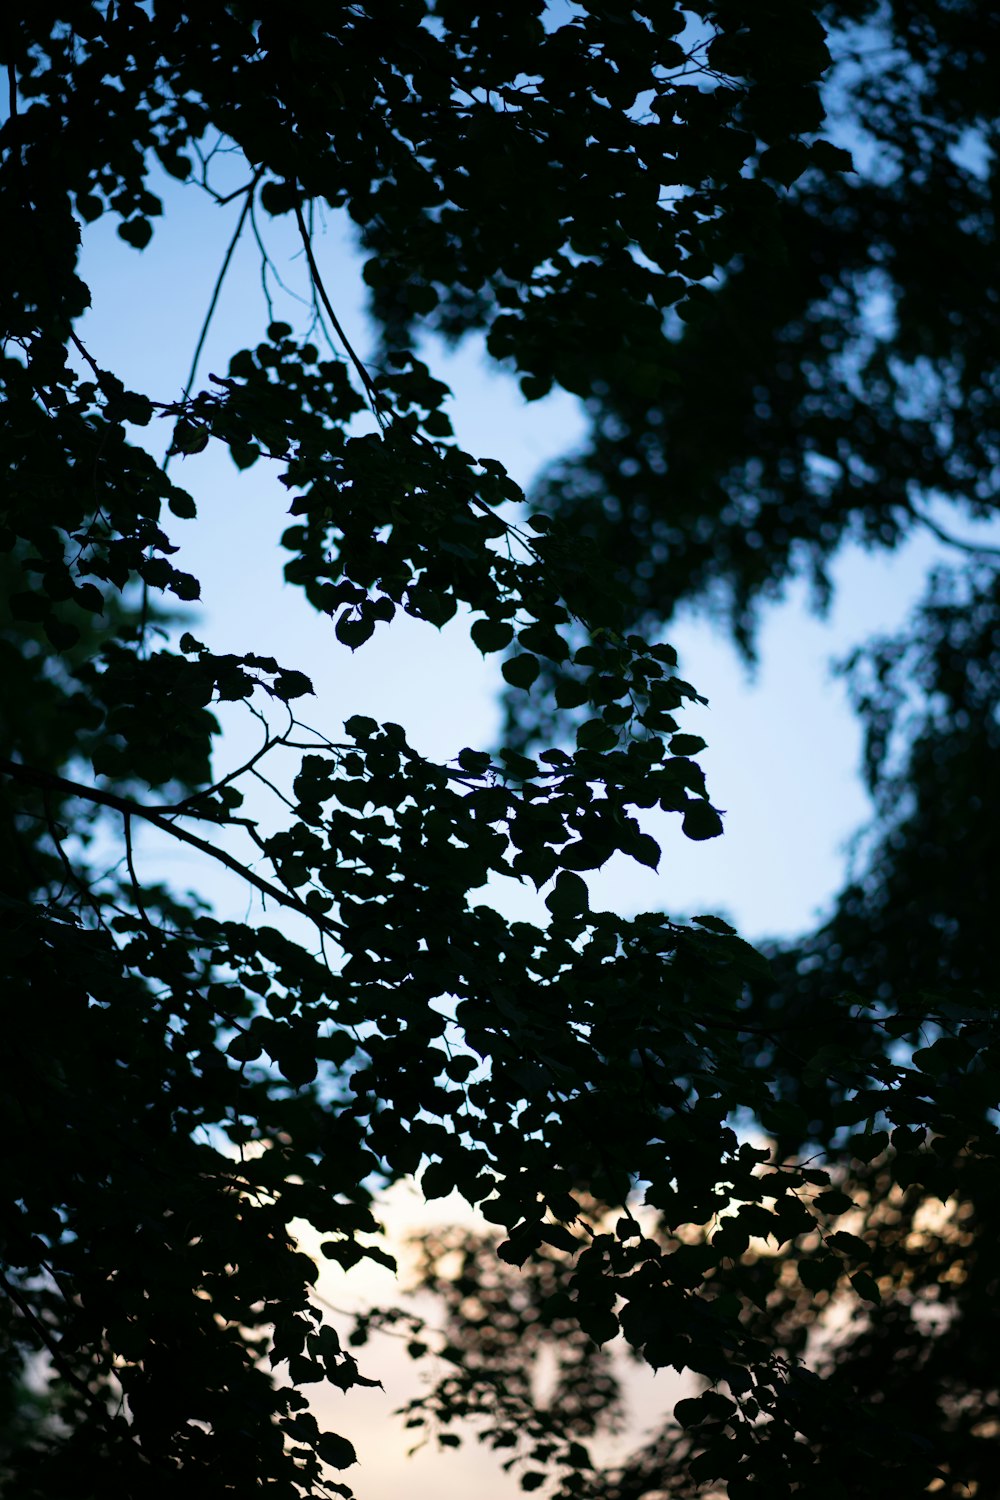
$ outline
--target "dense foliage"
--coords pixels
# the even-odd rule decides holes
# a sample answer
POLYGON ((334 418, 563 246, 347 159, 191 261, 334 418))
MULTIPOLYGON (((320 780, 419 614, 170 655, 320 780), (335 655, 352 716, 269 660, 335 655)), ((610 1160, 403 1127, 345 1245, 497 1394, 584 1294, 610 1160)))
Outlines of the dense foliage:
POLYGON ((915 631, 853 664, 882 819, 867 878, 845 894, 824 930, 767 962, 718 919, 592 911, 585 877, 619 850, 654 868, 661 853, 640 818, 658 806, 695 840, 721 832, 682 712, 696 694, 659 635, 677 600, 723 589, 749 642, 754 598, 805 562, 817 573, 845 534, 892 544, 944 492, 978 516, 994 506, 997 442, 990 93, 996 40, 974 6, 655 3, 311 5, 68 3, 22 6, 0 28, 9 92, 0 165, 4 597, 0 747, 5 1055, 3 1251, 6 1482, 20 1495, 347 1494, 352 1442, 316 1425, 307 1388, 376 1381, 313 1296, 317 1270, 289 1226, 308 1222, 341 1267, 389 1258, 371 1208, 381 1187, 416 1175, 428 1199, 456 1190, 501 1231, 499 1249, 471 1246, 456 1281, 428 1242, 425 1274, 447 1303, 453 1368, 420 1407, 437 1424, 485 1421, 497 1448, 513 1448, 525 1489, 630 1495, 712 1486, 733 1496, 959 1493, 987 1468, 997 1394, 988 1366, 1000 1073, 988 901, 995 818, 997 593, 986 553, 964 578, 940 579, 915 631), (400 613, 468 630, 482 653, 501 653, 511 701, 507 742, 431 762, 403 728, 319 703, 295 662, 218 653, 183 626, 198 592, 172 530, 198 503, 172 476, 210 443, 227 448, 238 471, 269 464, 286 490, 285 577, 307 595, 334 650, 357 651, 400 613), (81 339, 80 233, 107 213, 138 253, 154 235, 162 173, 237 205, 237 235, 286 216, 299 235, 313 303, 302 330, 260 311, 224 374, 181 391, 131 391, 81 339), (453 442, 443 387, 419 357, 423 330, 480 330, 531 400, 557 385, 588 400, 595 437, 527 506, 497 455, 476 459, 453 442), (648 1364, 691 1372, 706 1388, 623 1474, 595 1476, 585 1442, 616 1405, 607 1347, 617 1334, 648 1364), (357 227, 382 346, 367 367, 345 338, 322 272, 319 210, 347 212, 357 227), (243 879, 256 904, 240 923, 142 878, 133 850, 140 824, 243 879), (489 879, 528 881, 543 893, 547 922, 506 921, 477 894, 489 879), (262 742, 245 765, 227 763, 216 706, 244 702, 262 742), (550 1338, 561 1348, 556 1400, 538 1405, 523 1360, 550 1338), (54 1403, 40 1425, 17 1397, 25 1357, 51 1371, 54 1403), (850 1320, 848 1337, 814 1346, 825 1307, 850 1320))

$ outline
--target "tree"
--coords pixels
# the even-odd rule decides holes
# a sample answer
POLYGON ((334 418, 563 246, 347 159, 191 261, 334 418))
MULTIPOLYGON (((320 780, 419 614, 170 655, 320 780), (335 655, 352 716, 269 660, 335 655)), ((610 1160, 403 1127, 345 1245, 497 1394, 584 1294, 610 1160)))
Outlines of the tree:
MULTIPOLYGON (((678 378, 655 395, 607 385, 591 395, 592 435, 585 449, 555 465, 537 499, 613 557, 636 624, 655 631, 692 599, 719 613, 752 655, 757 608, 797 574, 811 574, 821 607, 831 593, 828 563, 847 538, 891 549, 917 528, 928 528, 965 564, 934 573, 924 603, 899 636, 859 649, 845 665, 865 727, 867 776, 876 812, 860 870, 817 933, 768 947, 774 983, 753 987, 747 1061, 779 1070, 770 1129, 782 1154, 837 1140, 861 1064, 909 1056, 927 1073, 926 1090, 979 1089, 985 1121, 996 1104, 996 1082, 983 1076, 975 1019, 995 991, 992 955, 998 837, 987 788, 996 780, 998 675, 996 546, 961 539, 962 523, 997 514, 996 297, 989 268, 996 261, 996 99, 989 83, 997 54, 995 23, 976 7, 827 6, 833 64, 823 85, 830 133, 854 149, 855 172, 842 176, 790 173, 766 256, 741 241, 695 315, 674 324, 664 361, 678 378), (876 998, 884 1030, 857 1028, 841 1008, 845 990, 876 998)), ((995 1466, 994 1300, 996 1171, 960 1135, 941 1129, 927 1154, 901 1110, 891 1144, 837 1180, 860 1207, 851 1231, 884 1250, 881 1302, 859 1311, 793 1277, 774 1254, 745 1253, 746 1274, 766 1279, 768 1303, 750 1314, 756 1333, 859 1397, 880 1419, 920 1434, 948 1472, 944 1494, 987 1486, 995 1466)), ((673 1423, 616 1475, 604 1476, 601 1494, 691 1490, 691 1436, 673 1423)), ((427 1280, 445 1297, 455 1343, 476 1348, 483 1335, 430 1263, 427 1280)), ((542 725, 537 693, 528 711, 511 695, 508 722, 526 747, 542 725)), ((882 1472, 865 1459, 838 1483, 852 1494, 885 1493, 882 1472)), ((470 1257, 461 1287, 465 1297, 490 1264, 470 1257)))
MULTIPOLYGON (((811 1307, 833 1293, 874 1301, 894 1248, 875 1215, 866 1241, 839 1228, 852 1161, 919 1184, 947 1148, 987 1182, 995 1168, 996 1044, 987 994, 924 994, 918 1008, 931 1059, 883 1045, 898 1010, 874 967, 858 985, 828 965, 806 1081, 816 1079, 815 1114, 794 1113, 796 1076, 780 1043, 806 996, 718 919, 591 911, 585 877, 619 849, 650 866, 660 857, 640 813, 659 805, 695 840, 722 831, 679 713, 696 695, 628 576, 609 581, 600 532, 590 546, 568 501, 527 507, 498 458, 475 459, 452 442, 444 388, 419 357, 419 328, 489 328, 489 352, 517 369, 527 399, 558 385, 595 403, 664 403, 676 386, 674 318, 696 337, 739 278, 731 263, 751 241, 778 262, 802 213, 789 181, 836 207, 851 157, 822 134, 827 12, 798 4, 582 5, 566 18, 537 4, 484 8, 406 0, 327 9, 311 5, 184 7, 69 1, 4 20, 10 108, 2 129, 5 529, 11 583, 3 646, 18 691, 3 725, 5 1037, 14 1065, 2 1129, 25 1146, 8 1164, 3 1229, 8 1342, 49 1362, 60 1387, 59 1420, 13 1446, 5 1461, 20 1494, 346 1494, 350 1438, 318 1430, 303 1388, 372 1382, 310 1294, 317 1272, 288 1226, 309 1222, 336 1264, 387 1259, 371 1207, 381 1186, 417 1174, 427 1198, 456 1189, 504 1231, 498 1264, 518 1268, 600 1385, 602 1348, 619 1332, 650 1364, 691 1370, 711 1388, 679 1411, 683 1483, 721 1482, 735 1495, 843 1492, 846 1484, 923 1491, 947 1460, 896 1416, 875 1416, 843 1381, 811 1376, 783 1326, 765 1326, 778 1272, 811 1307), (193 518, 197 502, 157 460, 156 421, 170 423, 169 459, 225 444, 238 470, 271 462, 290 497, 285 574, 329 621, 331 643, 354 652, 402 611, 440 627, 463 612, 481 652, 500 652, 515 711, 507 745, 431 763, 399 725, 348 715, 342 736, 311 730, 299 715, 312 684, 292 663, 220 653, 156 615, 156 600, 196 601, 198 582, 176 564, 170 517, 193 518), (161 208, 152 167, 240 205, 236 235, 286 215, 298 231, 314 304, 304 330, 272 317, 202 390, 133 392, 86 347, 74 326, 89 301, 77 268, 81 226, 111 212, 123 239, 141 253, 161 208), (225 867, 287 919, 225 920, 138 875, 132 844, 139 823, 225 867), (323 205, 356 222, 384 343, 369 369, 346 340, 321 272, 323 205), (472 897, 490 876, 531 881, 544 895, 547 923, 510 922, 472 897), (223 762, 215 705, 244 701, 261 726, 261 748, 237 768, 223 762), (246 165, 235 193, 212 176, 219 143, 246 165), (733 1125, 755 1118, 774 1142, 758 1146, 733 1125), (275 802, 243 801, 259 772, 275 802), (769 1236, 782 1257, 746 1253, 769 1236)), ((582 1494, 590 1481, 587 1403, 531 1419, 527 1487, 582 1494)), ((512 1376, 493 1385, 515 1408, 524 1393, 512 1376)))
MULTIPOLYGON (((985 792, 997 775, 997 570, 979 564, 961 579, 942 571, 909 629, 858 654, 850 669, 867 729, 870 779, 878 813, 869 834, 867 863, 817 931, 796 941, 766 945, 772 977, 752 985, 741 1018, 746 1029, 744 1065, 772 1071, 773 1105, 765 1117, 779 1159, 821 1150, 824 1159, 858 1116, 862 1077, 887 1077, 900 1056, 925 1075, 916 1092, 947 1107, 979 1108, 987 1137, 995 1115, 996 1083, 988 1067, 997 837, 995 812, 985 792), (862 1024, 843 1009, 844 995, 868 996, 879 1025, 862 1024)), ((943 1119, 925 1134, 922 1108, 899 1092, 886 1112, 867 1124, 895 1124, 893 1131, 861 1128, 826 1200, 848 1210, 830 1244, 848 1256, 871 1300, 853 1305, 836 1285, 825 1286, 831 1265, 794 1266, 799 1247, 746 1245, 737 1265, 710 1273, 702 1294, 725 1296, 742 1287, 746 1331, 822 1378, 822 1402, 847 1392, 855 1405, 851 1440, 829 1430, 817 1415, 800 1436, 823 1462, 824 1480, 811 1475, 802 1492, 883 1495, 885 1474, 875 1455, 888 1430, 907 1435, 943 1470, 945 1495, 986 1488, 995 1469, 997 1384, 994 1372, 997 1180, 992 1156, 943 1119)), ((486 1431, 502 1448, 505 1432, 529 1420, 516 1379, 520 1343, 565 1347, 574 1409, 534 1412, 535 1422, 569 1420, 581 1438, 601 1426, 609 1371, 591 1351, 568 1342, 556 1293, 565 1289, 570 1267, 546 1268, 547 1281, 497 1276, 494 1241, 467 1235, 426 1242, 421 1282, 442 1299, 448 1340, 461 1354, 467 1387, 437 1390, 411 1408, 414 1422, 454 1430, 463 1399, 476 1401, 486 1431), (461 1255, 461 1274, 449 1277, 447 1253, 461 1255)), ((655 1492, 684 1496, 700 1493, 699 1434, 684 1427, 688 1412, 713 1413, 682 1401, 677 1416, 596 1485, 599 1493, 630 1500, 655 1492)), ((927 1475, 919 1465, 893 1479, 898 1494, 923 1494, 927 1475)))

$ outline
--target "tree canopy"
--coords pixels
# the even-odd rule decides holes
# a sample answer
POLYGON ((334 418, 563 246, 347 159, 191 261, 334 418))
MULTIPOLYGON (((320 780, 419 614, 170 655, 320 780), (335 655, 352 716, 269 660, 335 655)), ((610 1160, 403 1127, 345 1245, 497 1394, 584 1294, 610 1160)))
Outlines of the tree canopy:
POLYGON ((997 578, 988 548, 936 579, 912 628, 851 662, 877 816, 866 869, 816 934, 758 953, 718 917, 592 910, 586 877, 619 851, 654 869, 661 855, 643 812, 676 813, 676 836, 704 840, 723 832, 683 712, 698 696, 662 635, 682 599, 721 605, 750 650, 756 602, 806 568, 824 593, 829 559, 846 537, 890 547, 912 528, 994 513, 998 470, 995 107, 998 21, 971 4, 531 3, 177 4, 72 1, 18 8, 0 26, 9 93, 1 134, 3 549, 0 878, 7 1086, 3 1095, 4 1479, 20 1494, 351 1496, 351 1434, 320 1430, 308 1390, 378 1382, 359 1350, 370 1325, 336 1326, 313 1295, 318 1272, 292 1226, 310 1224, 335 1265, 391 1260, 374 1210, 385 1187, 415 1177, 428 1200, 457 1191, 499 1234, 464 1247, 457 1279, 428 1240, 425 1276, 446 1304, 451 1368, 415 1410, 449 1440, 464 1421, 512 1453, 524 1488, 571 1494, 956 1495, 988 1482, 999 1392, 992 1368, 1000 1072, 992 934, 997 738, 997 578), (297 663, 218 651, 195 635, 199 582, 184 567, 183 528, 200 501, 174 477, 209 444, 229 451, 235 473, 269 465, 285 491, 284 578, 303 591, 335 651, 356 652, 400 615, 466 629, 483 655, 501 654, 509 708, 504 741, 432 761, 405 728, 319 701, 297 663), (311 301, 298 327, 261 302, 227 368, 172 390, 132 390, 82 338, 81 235, 105 214, 141 255, 166 204, 165 177, 237 206, 234 241, 285 218, 298 236, 311 301), (526 501, 502 462, 459 447, 421 339, 478 332, 530 401, 556 387, 585 399, 593 433, 526 501), (643 1361, 697 1378, 654 1443, 613 1476, 596 1472, 586 1442, 614 1407, 617 1336, 643 1361), (245 882, 250 914, 230 921, 137 868, 140 826, 245 882), (322 271, 324 214, 354 223, 380 344, 366 362, 347 339, 322 271), (531 883, 545 919, 508 921, 479 895, 489 879, 531 883), (242 765, 228 759, 218 707, 244 703, 261 743, 242 765), (561 1350, 556 1400, 539 1404, 523 1363, 546 1340, 561 1350), (49 1370, 53 1403, 39 1423, 18 1396, 26 1359, 49 1370))

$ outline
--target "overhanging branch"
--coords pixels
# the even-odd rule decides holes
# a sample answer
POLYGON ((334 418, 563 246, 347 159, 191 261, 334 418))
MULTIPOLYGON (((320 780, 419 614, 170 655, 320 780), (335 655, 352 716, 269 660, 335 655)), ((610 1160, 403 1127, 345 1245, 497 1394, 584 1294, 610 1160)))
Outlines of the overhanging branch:
POLYGON ((140 818, 219 863, 279 904, 307 918, 322 931, 335 936, 343 931, 341 924, 318 912, 297 896, 259 875, 238 859, 170 820, 183 813, 183 809, 150 807, 113 793, 90 787, 0 756, 0 773, 22 784, 81 798, 116 811, 125 818, 140 818))

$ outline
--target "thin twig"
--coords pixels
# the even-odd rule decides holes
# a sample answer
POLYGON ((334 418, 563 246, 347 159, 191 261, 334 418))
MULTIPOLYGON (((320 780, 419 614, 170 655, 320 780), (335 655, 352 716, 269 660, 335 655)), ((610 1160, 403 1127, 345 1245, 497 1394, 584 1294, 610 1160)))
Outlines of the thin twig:
POLYGON ((99 386, 103 388, 104 374, 94 359, 73 329, 71 327, 69 336, 78 351, 90 367, 99 386))
MULTIPOLYGON (((225 254, 199 335, 188 376, 182 394, 182 403, 187 401, 195 380, 198 365, 217 306, 228 270, 237 245, 242 234, 257 183, 264 169, 259 168, 248 186, 241 190, 246 196, 235 230, 225 254)), ((149 609, 149 586, 144 577, 142 584, 142 592, 139 627, 140 647, 145 648, 149 609)), ((164 458, 162 468, 165 475, 167 471, 172 453, 168 451, 164 458)))
POLYGON ((256 767, 252 767, 250 773, 266 787, 276 796, 293 812, 297 812, 297 805, 289 798, 262 773, 256 767))
POLYGON ((188 399, 195 380, 197 369, 231 261, 243 231, 257 184, 264 169, 260 168, 254 175, 249 185, 241 190, 245 195, 244 202, 237 224, 222 262, 194 352, 190 369, 183 391, 182 400, 188 399))
POLYGON ((214 200, 217 206, 224 206, 247 192, 252 196, 252 191, 259 177, 259 171, 250 183, 225 195, 219 195, 210 189, 206 188, 214 200))
POLYGON ((300 205, 296 203, 294 210, 312 281, 334 329, 361 380, 380 428, 385 429, 385 418, 379 408, 376 388, 366 368, 351 344, 334 310, 324 284, 313 252, 310 234, 300 205))
POLYGON ((43 804, 49 833, 66 874, 68 884, 77 888, 79 895, 78 900, 85 901, 93 910, 99 927, 108 930, 104 920, 100 902, 91 887, 74 869, 64 847, 63 841, 51 807, 51 800, 47 791, 43 791, 43 804))
POLYGON ((131 831, 132 813, 125 813, 123 820, 126 854, 126 863, 132 888, 133 895, 140 918, 150 937, 155 938, 155 929, 150 919, 142 896, 140 883, 134 867, 131 831))
MULTIPOLYGON (((272 738, 265 727, 265 740, 262 746, 241 766, 226 774, 209 787, 195 793, 178 803, 161 806, 154 810, 163 815, 173 815, 186 814, 203 817, 207 815, 194 812, 192 805, 216 793, 239 777, 252 770, 258 761, 277 745, 283 742, 281 737, 272 738)), ((235 821, 227 816, 219 821, 235 821)))

